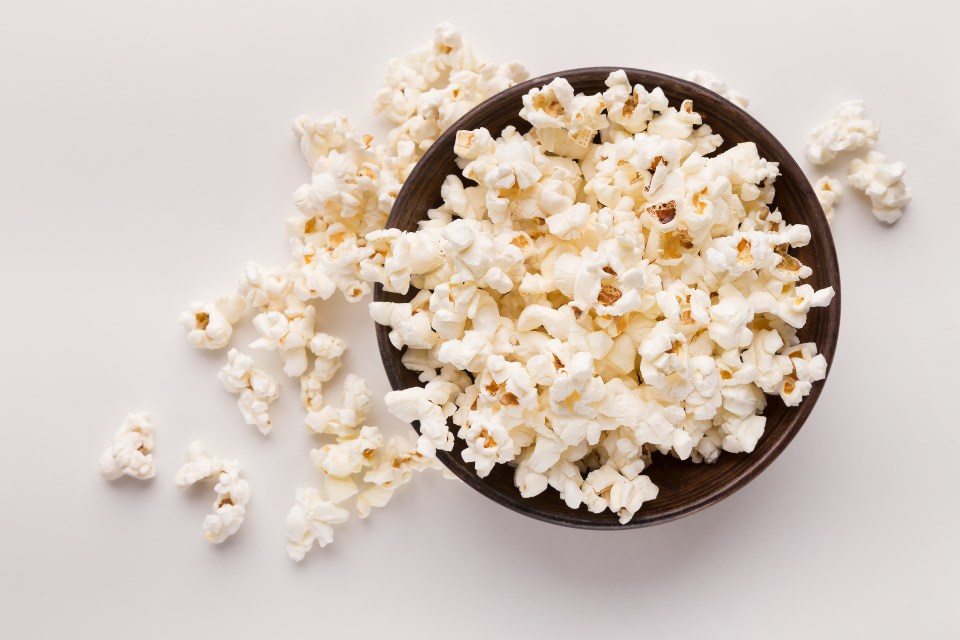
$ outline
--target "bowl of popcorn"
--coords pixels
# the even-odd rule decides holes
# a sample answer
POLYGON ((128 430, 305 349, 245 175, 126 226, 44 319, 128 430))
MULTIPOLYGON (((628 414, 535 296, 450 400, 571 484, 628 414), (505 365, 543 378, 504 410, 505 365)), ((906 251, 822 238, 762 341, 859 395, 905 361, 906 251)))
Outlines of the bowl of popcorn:
POLYGON ((751 481, 781 453, 807 419, 822 389, 836 347, 840 314, 838 263, 832 237, 813 188, 780 142, 744 110, 701 86, 666 75, 634 69, 588 68, 547 75, 513 86, 471 110, 436 140, 413 170, 396 199, 386 229, 366 236, 375 256, 364 264, 365 278, 377 282, 371 311, 391 391, 386 399, 389 412, 417 428, 419 453, 437 458, 458 477, 484 495, 520 513, 548 522, 593 529, 640 527, 675 519, 712 505, 751 481))

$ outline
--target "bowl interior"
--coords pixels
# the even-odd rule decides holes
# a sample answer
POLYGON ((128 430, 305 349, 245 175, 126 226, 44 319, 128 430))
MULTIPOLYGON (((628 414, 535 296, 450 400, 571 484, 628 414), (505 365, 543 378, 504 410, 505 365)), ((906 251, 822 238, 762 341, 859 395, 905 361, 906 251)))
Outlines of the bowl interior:
MULTIPOLYGON (((461 459, 463 443, 459 438, 453 452, 440 452, 439 459, 466 483, 488 497, 516 511, 538 519, 574 527, 603 529, 646 526, 681 517, 717 502, 747 483, 768 466, 792 439, 813 408, 825 381, 820 381, 799 407, 787 408, 778 397, 768 397, 766 431, 752 454, 722 454, 715 464, 696 464, 657 454, 646 472, 660 489, 658 499, 645 503, 628 525, 620 525, 614 513, 591 514, 583 507, 575 511, 567 507, 552 488, 533 498, 522 498, 513 484, 513 467, 498 465, 486 479, 477 478, 472 466, 461 459)), ((762 157, 780 163, 781 176, 777 179, 774 206, 780 209, 786 222, 808 224, 812 235, 811 243, 794 254, 815 271, 806 281, 817 289, 833 285, 837 295, 829 308, 812 310, 806 325, 799 333, 802 342, 815 341, 828 363, 832 363, 839 331, 840 287, 837 259, 830 230, 809 181, 782 145, 751 116, 728 101, 698 85, 669 76, 643 70, 625 69, 631 83, 639 83, 650 89, 660 85, 673 107, 689 97, 704 121, 726 141, 720 151, 741 142, 754 141, 762 157)), ((399 194, 386 226, 415 231, 417 222, 425 217, 428 209, 441 205, 440 188, 446 175, 459 172, 453 151, 456 130, 486 127, 494 136, 510 124, 525 132, 530 126, 518 116, 522 97, 530 88, 542 86, 556 77, 565 77, 578 92, 595 93, 605 90, 604 80, 617 66, 564 71, 532 79, 491 98, 466 114, 440 137, 419 162, 399 194)), ((401 389, 421 384, 415 374, 402 367, 401 353, 388 342, 388 327, 376 325, 380 353, 392 388, 401 389)), ((375 300, 402 301, 413 297, 387 293, 377 284, 375 300)))

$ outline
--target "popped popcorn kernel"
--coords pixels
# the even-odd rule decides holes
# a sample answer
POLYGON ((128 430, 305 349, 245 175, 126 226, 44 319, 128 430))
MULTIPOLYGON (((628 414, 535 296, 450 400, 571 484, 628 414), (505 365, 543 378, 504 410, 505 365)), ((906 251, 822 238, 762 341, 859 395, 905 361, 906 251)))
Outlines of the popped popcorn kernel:
POLYGON ((831 118, 811 132, 805 151, 807 158, 812 164, 821 165, 833 160, 840 152, 857 149, 874 144, 879 136, 879 126, 865 118, 865 105, 863 100, 850 100, 840 104, 831 118))
POLYGON ((154 444, 154 429, 151 416, 146 413, 132 413, 127 415, 123 423, 114 435, 111 445, 102 454, 99 461, 100 475, 111 481, 125 475, 138 479, 149 479, 154 477, 156 473, 155 461, 152 453, 154 444))
POLYGON ((869 197, 874 215, 877 219, 888 224, 892 224, 899 220, 903 213, 902 209, 912 200, 912 194, 910 188, 906 186, 903 180, 907 168, 903 162, 887 163, 885 155, 872 150, 864 159, 855 159, 849 164, 847 180, 849 184, 869 197))
POLYGON ((182 489, 207 479, 216 479, 214 490, 217 496, 212 508, 213 512, 203 520, 203 529, 206 540, 214 544, 220 544, 238 531, 246 514, 246 506, 250 498, 249 484, 242 476, 238 460, 223 460, 209 455, 204 445, 199 442, 192 442, 189 446, 187 455, 188 461, 178 471, 173 482, 178 488, 182 489))

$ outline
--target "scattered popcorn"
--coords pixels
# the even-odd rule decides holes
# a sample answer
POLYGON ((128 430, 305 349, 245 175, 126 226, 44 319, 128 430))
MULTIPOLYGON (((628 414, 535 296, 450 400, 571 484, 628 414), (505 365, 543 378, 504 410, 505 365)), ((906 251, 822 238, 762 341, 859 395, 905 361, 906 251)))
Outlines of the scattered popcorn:
POLYGON ((333 525, 345 522, 349 516, 348 511, 325 499, 318 489, 309 487, 296 489, 295 505, 289 511, 286 522, 287 530, 287 551, 290 558, 298 562, 302 560, 315 542, 322 548, 333 541, 333 525))
POLYGON ((220 349, 227 345, 232 335, 232 325, 238 321, 246 309, 246 301, 242 296, 236 295, 220 296, 212 305, 201 302, 192 303, 189 312, 181 312, 179 322, 188 329, 187 338, 192 347, 207 349, 220 349))
POLYGON ((412 145, 418 157, 447 128, 472 108, 487 98, 527 79, 528 73, 521 64, 515 62, 499 65, 480 60, 455 26, 445 22, 437 27, 432 43, 389 61, 385 86, 378 93, 375 99, 375 112, 384 114, 396 125, 389 135, 390 149, 399 149, 405 144, 412 145))
POLYGON ((278 352, 284 363, 284 373, 291 377, 298 377, 304 373, 308 365, 307 347, 314 334, 315 307, 290 295, 286 301, 286 305, 282 311, 268 311, 259 313, 252 322, 262 337, 249 345, 252 348, 278 352))
POLYGON ((872 150, 864 159, 853 159, 848 168, 848 184, 863 192, 870 198, 873 214, 880 220, 888 224, 892 224, 899 220, 903 213, 902 209, 912 200, 911 190, 902 182, 906 171, 906 165, 902 162, 887 163, 885 155, 872 150))
POLYGON ((257 426, 260 432, 266 436, 273 426, 267 411, 270 404, 279 397, 279 387, 276 380, 266 372, 255 367, 253 358, 240 352, 236 349, 231 349, 228 353, 228 362, 218 371, 218 377, 226 390, 231 393, 239 394, 238 404, 246 424, 257 426))
POLYGON ((326 382, 332 379, 341 365, 341 359, 346 349, 346 342, 339 338, 323 333, 317 333, 311 339, 308 345, 311 352, 315 357, 313 374, 319 382, 326 382))
POLYGON ((115 480, 124 474, 138 479, 149 479, 155 476, 156 468, 152 452, 154 441, 152 417, 146 413, 130 413, 114 435, 111 446, 104 451, 99 461, 100 472, 107 480, 115 480))
POLYGON ((842 185, 839 181, 827 176, 823 176, 814 184, 814 189, 828 222, 832 223, 835 216, 834 207, 842 195, 843 191, 842 185))
POLYGON ((386 506, 398 487, 410 481, 412 474, 430 468, 446 470, 433 456, 425 456, 417 451, 414 442, 405 437, 391 437, 387 443, 376 451, 368 465, 369 469, 364 473, 363 480, 373 486, 360 491, 357 499, 356 508, 360 518, 368 517, 372 508, 386 506))
POLYGON ((430 387, 433 381, 425 387, 413 387, 398 391, 392 391, 385 395, 386 409, 397 418, 406 422, 419 422, 420 435, 417 445, 417 450, 420 454, 432 457, 439 450, 450 451, 453 446, 453 435, 449 430, 447 422, 448 412, 444 412, 444 405, 450 399, 437 396, 430 387))
MULTIPOLYGON (((764 431, 767 393, 793 407, 826 375, 826 361, 813 344, 800 345, 797 335, 812 308, 828 306, 835 292, 801 283, 813 272, 790 252, 811 242, 808 227, 788 224, 772 205, 778 165, 761 158, 754 143, 742 143, 715 155, 723 141, 705 125, 690 100, 671 107, 659 88, 631 87, 624 72, 610 73, 604 94, 580 95, 562 78, 527 93, 520 115, 534 127, 526 135, 509 126, 497 138, 485 129, 458 132, 454 149, 463 177, 477 184, 466 188, 458 176, 447 176, 440 194, 443 203, 411 233, 391 229, 366 236, 377 256, 366 264, 361 276, 396 292, 418 291, 407 303, 371 302, 370 317, 391 329, 389 339, 424 385, 387 393, 388 412, 419 427, 416 452, 427 460, 462 439, 461 457, 483 478, 499 464, 513 465, 516 487, 527 498, 554 487, 569 507, 614 512, 625 525, 659 490, 643 472, 654 461, 653 452, 709 464, 722 453, 752 453, 764 431), (406 267, 408 247, 417 247, 417 266, 406 267)), ((356 474, 367 461, 361 449, 375 461, 411 455, 402 443, 375 446, 347 440, 314 457, 329 474, 356 474)), ((357 492, 360 516, 390 497, 392 483, 407 476, 380 463, 363 476, 372 483, 384 477, 390 484, 357 492)), ((725 91, 714 78, 700 74, 697 81, 725 91)))
MULTIPOLYGON (((334 113, 318 118, 300 116, 292 125, 311 176, 292 196, 300 215, 287 220, 292 261, 283 267, 265 267, 255 262, 246 263, 235 295, 222 296, 212 304, 197 302, 179 316, 193 347, 213 349, 227 347, 235 324, 249 307, 256 311, 253 323, 260 336, 249 346, 279 353, 287 376, 300 378, 301 401, 307 412, 306 423, 311 432, 337 436, 337 443, 314 450, 314 457, 328 479, 324 491, 340 500, 359 491, 356 505, 361 518, 387 503, 397 487, 409 481, 413 471, 440 466, 431 453, 418 452, 416 439, 392 438, 385 442, 376 427, 362 425, 370 412, 371 392, 362 379, 349 374, 344 384, 344 402, 339 409, 324 403, 323 387, 339 370, 347 344, 339 338, 315 331, 316 300, 326 300, 338 291, 351 303, 366 297, 372 281, 382 283, 387 290, 401 292, 424 285, 425 273, 436 277, 443 260, 443 224, 451 212, 438 212, 436 224, 422 235, 403 235, 383 228, 396 196, 418 160, 443 130, 480 102, 527 78, 527 71, 518 63, 495 64, 479 60, 454 26, 442 22, 431 43, 390 62, 384 88, 376 96, 375 109, 394 124, 385 145, 355 131, 346 117, 334 113)), ((195 442, 175 482, 182 487, 216 475, 218 500, 204 524, 207 539, 219 543, 239 528, 250 493, 236 463, 212 458, 195 442)), ((218 376, 226 390, 239 395, 238 404, 246 422, 267 435, 272 426, 267 408, 280 395, 277 381, 255 366, 252 358, 232 348, 218 376)), ((288 552, 299 561, 316 539, 322 547, 333 539, 330 525, 345 521, 348 511, 334 505, 315 489, 300 489, 288 519, 288 552)), ((125 473, 142 478, 153 477, 152 426, 146 414, 131 415, 100 462, 102 473, 111 480, 125 473)), ((398 326, 393 335, 396 344, 410 346, 410 359, 441 340, 429 325, 434 315, 425 297, 406 306, 383 309, 398 326)), ((518 248, 532 239, 518 236, 494 250, 505 257, 482 266, 481 243, 462 257, 463 269, 484 267, 483 282, 511 288, 510 278, 520 273, 525 253, 518 248)), ((470 384, 468 375, 428 356, 423 376, 434 380, 428 401, 440 403, 443 420, 455 410, 452 399, 470 384)), ((468 322, 488 312, 494 300, 467 303, 468 291, 450 297, 458 306, 439 312, 449 320, 441 331, 451 333, 468 322)), ((457 215, 485 208, 476 191, 455 180, 444 191, 457 215)), ((552 224, 578 225, 580 210, 558 215, 552 224)), ((438 443, 420 438, 423 451, 432 452, 438 443)), ((530 168, 521 162, 514 168, 521 173, 530 168)), ((480 333, 467 346, 485 339, 480 333)))
POLYGON ((880 127, 865 118, 865 106, 863 100, 850 100, 840 104, 831 118, 812 132, 806 146, 806 157, 812 163, 818 165, 824 164, 835 158, 839 152, 858 149, 862 147, 871 145, 878 139, 880 127))
POLYGON ((252 261, 246 264, 238 289, 238 295, 243 297, 248 307, 255 308, 261 312, 283 310, 287 297, 292 294, 292 288, 293 284, 286 272, 280 268, 267 269, 252 261))
POLYGON ((306 427, 310 432, 318 434, 331 434, 343 437, 351 437, 367 418, 370 411, 372 393, 364 380, 353 374, 348 374, 343 385, 343 405, 339 408, 335 408, 329 405, 324 405, 316 410, 311 410, 309 406, 305 421, 306 427))
MULTIPOLYGON (((431 43, 389 62, 385 86, 376 94, 375 111, 384 114, 394 125, 385 145, 375 145, 371 136, 358 134, 345 117, 334 113, 318 119, 302 116, 292 126, 312 175, 310 181, 295 192, 294 201, 301 215, 288 221, 294 262, 290 268, 293 292, 302 300, 327 299, 339 290, 348 301, 356 302, 370 293, 370 282, 383 282, 391 290, 404 290, 413 274, 434 268, 439 257, 437 244, 420 237, 413 243, 390 247, 389 232, 382 229, 398 192, 417 161, 439 135, 467 111, 489 97, 527 78, 527 72, 519 63, 497 64, 480 61, 452 24, 440 24, 431 43)), ((246 292, 264 290, 266 273, 258 272, 247 278, 251 284, 242 287, 246 292)))
POLYGON ((701 70, 692 70, 686 74, 685 79, 700 85, 718 94, 743 109, 747 109, 749 105, 749 99, 741 94, 733 90, 728 88, 726 84, 713 74, 707 71, 701 70))
POLYGON ((250 498, 249 484, 241 476, 239 462, 235 460, 223 460, 209 455, 201 442, 194 442, 189 445, 187 458, 188 462, 179 469, 174 479, 175 486, 182 489, 209 478, 216 478, 217 482, 214 488, 217 498, 213 505, 213 513, 205 517, 203 524, 204 537, 211 543, 218 544, 237 532, 243 521, 245 514, 245 507, 250 498))

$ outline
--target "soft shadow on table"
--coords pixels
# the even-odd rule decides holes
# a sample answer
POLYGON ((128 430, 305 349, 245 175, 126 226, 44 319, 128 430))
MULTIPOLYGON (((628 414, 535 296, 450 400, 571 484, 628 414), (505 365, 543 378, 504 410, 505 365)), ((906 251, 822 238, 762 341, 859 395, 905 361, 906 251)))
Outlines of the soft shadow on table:
POLYGON ((156 484, 156 477, 144 480, 124 475, 111 481, 103 480, 109 487, 116 491, 121 491, 127 493, 135 493, 140 494, 150 491, 156 484))
POLYGON ((573 576, 581 586, 602 584, 608 587, 638 587, 637 575, 657 575, 656 588, 662 590, 665 580, 682 585, 686 576, 701 572, 710 559, 728 549, 750 544, 750 530, 763 511, 756 506, 763 498, 746 489, 707 509, 678 520, 645 528, 610 532, 571 529, 537 521, 515 514, 497 515, 495 526, 488 522, 483 531, 484 544, 490 552, 495 548, 521 575, 526 571, 556 577, 557 584, 568 584, 573 576))

